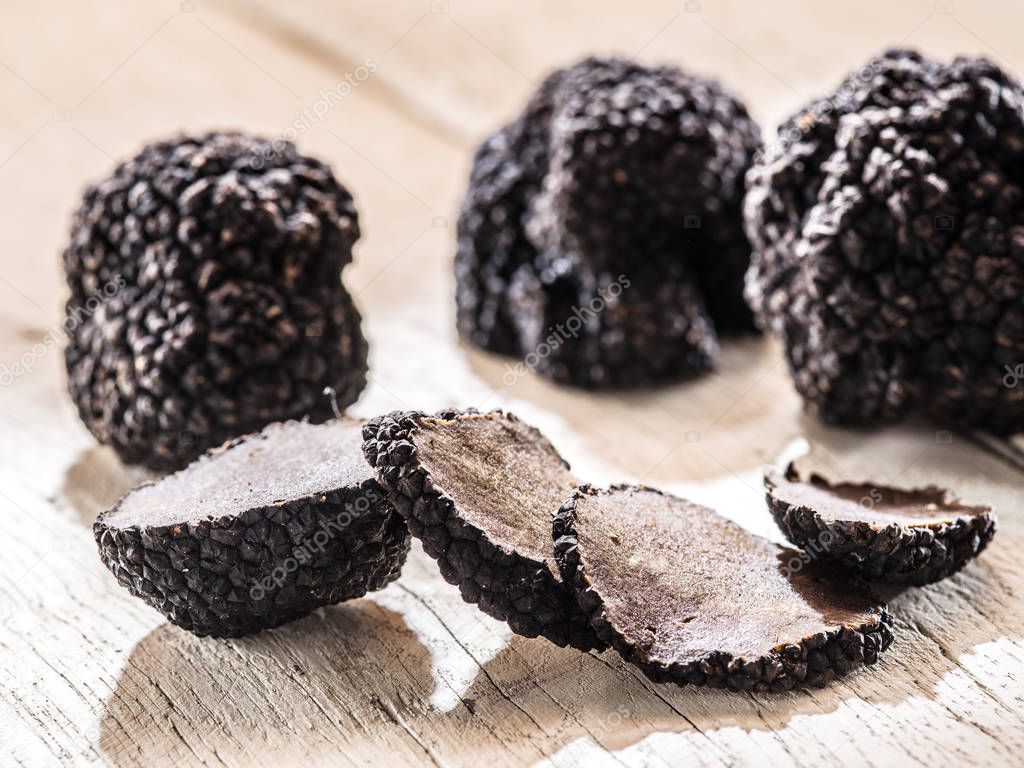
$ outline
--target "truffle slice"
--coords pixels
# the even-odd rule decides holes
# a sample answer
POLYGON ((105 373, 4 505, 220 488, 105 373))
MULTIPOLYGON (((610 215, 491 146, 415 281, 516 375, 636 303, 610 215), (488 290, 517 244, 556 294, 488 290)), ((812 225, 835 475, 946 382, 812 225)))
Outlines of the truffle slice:
POLYGON ((486 413, 446 411, 434 416, 411 412, 396 412, 366 423, 364 452, 398 512, 405 517, 411 533, 422 541, 425 552, 437 560, 444 580, 459 587, 462 597, 491 616, 507 622, 516 633, 533 638, 540 635, 561 646, 569 645, 584 650, 602 646, 569 591, 563 584, 553 556, 550 537, 551 515, 579 483, 557 451, 538 430, 501 411, 486 413))
POLYGON ((409 548, 408 532, 360 454, 362 422, 340 419, 319 426, 296 422, 274 425, 215 449, 180 472, 135 489, 99 517, 93 528, 101 558, 121 585, 165 615, 173 623, 200 636, 242 636, 304 616, 319 607, 362 596, 397 579, 409 548))
POLYGON ((922 585, 942 579, 956 572, 985 548, 995 532, 995 515, 988 506, 965 504, 949 491, 932 486, 913 490, 903 490, 870 484, 832 484, 814 473, 805 481, 791 463, 784 474, 774 470, 766 472, 764 479, 769 507, 777 523, 788 539, 819 559, 836 561, 869 579, 901 584, 922 585))
POLYGON ((703 684, 735 690, 786 690, 807 686, 819 687, 861 665, 874 663, 891 642, 892 616, 864 590, 846 581, 837 581, 821 564, 796 560, 798 567, 792 565, 795 553, 752 534, 703 506, 644 487, 618 485, 606 491, 583 487, 556 513, 553 527, 556 554, 565 582, 572 585, 581 606, 599 635, 654 681, 703 684))

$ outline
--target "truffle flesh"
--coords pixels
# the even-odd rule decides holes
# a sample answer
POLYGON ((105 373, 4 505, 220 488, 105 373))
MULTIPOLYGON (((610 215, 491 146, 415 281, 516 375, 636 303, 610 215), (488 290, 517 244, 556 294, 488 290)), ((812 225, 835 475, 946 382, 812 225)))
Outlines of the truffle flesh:
POLYGON ((788 564, 796 553, 753 535, 709 509, 653 489, 634 486, 616 486, 603 491, 583 486, 556 514, 553 527, 556 554, 565 582, 573 586, 578 600, 598 634, 654 681, 701 684, 728 689, 782 691, 802 687, 820 687, 864 664, 873 664, 892 641, 892 618, 862 587, 834 578, 825 566, 812 562, 793 569, 788 564))
POLYGON ((601 645, 560 576, 550 544, 551 515, 578 484, 565 461, 541 433, 514 416, 498 411, 482 414, 463 411, 446 411, 433 416, 412 412, 396 412, 366 423, 364 451, 397 511, 404 516, 413 535, 421 540, 426 553, 437 561, 444 580, 458 587, 463 598, 494 618, 507 622, 514 632, 529 637, 542 636, 557 644, 587 650, 601 645))
POLYGON ((319 607, 362 596, 397 579, 409 548, 409 533, 361 456, 362 422, 340 419, 318 425, 296 422, 276 424, 215 449, 177 473, 131 491, 95 522, 94 531, 101 558, 121 585, 166 616, 173 623, 200 636, 239 637, 302 617, 319 607))
POLYGON ((867 483, 830 483, 817 474, 803 480, 792 463, 784 474, 774 470, 766 472, 764 480, 769 508, 778 525, 789 540, 816 558, 835 561, 867 579, 899 584, 922 585, 942 579, 958 571, 985 548, 994 535, 997 521, 990 507, 963 503, 949 491, 934 486, 910 490, 903 490, 867 483))

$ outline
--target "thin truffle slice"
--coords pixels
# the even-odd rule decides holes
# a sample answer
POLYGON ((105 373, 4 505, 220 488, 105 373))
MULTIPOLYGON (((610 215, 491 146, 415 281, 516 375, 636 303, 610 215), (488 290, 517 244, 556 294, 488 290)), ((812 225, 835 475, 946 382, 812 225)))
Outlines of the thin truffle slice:
POLYGON ((369 421, 364 429, 364 451, 397 511, 404 516, 413 535, 422 540, 424 551, 437 560, 444 580, 459 587, 463 598, 494 618, 505 621, 516 633, 529 637, 542 636, 561 646, 569 645, 584 650, 602 646, 569 590, 563 584, 552 552, 550 536, 551 515, 578 484, 565 461, 541 433, 514 416, 498 411, 484 414, 452 410, 433 416, 412 412, 397 412, 369 421))
POLYGON ((932 486, 908 491, 871 484, 832 484, 814 473, 805 481, 791 463, 784 474, 774 470, 766 472, 764 479, 769 507, 777 523, 788 539, 820 559, 836 561, 869 579, 901 584, 922 585, 942 579, 958 571, 985 548, 995 532, 996 518, 989 506, 965 504, 949 491, 932 486))
POLYGON ((99 517, 93 528, 101 558, 121 585, 165 615, 173 623, 200 636, 242 636, 304 616, 319 607, 362 596, 397 579, 409 548, 409 533, 363 459, 360 451, 362 422, 340 419, 319 425, 295 422, 273 425, 214 450, 177 473, 135 489, 99 517))
POLYGON ((863 664, 873 664, 892 641, 890 614, 863 589, 846 581, 837 581, 823 564, 802 562, 795 553, 752 534, 709 509, 646 487, 620 486, 599 490, 584 486, 561 507, 554 520, 555 551, 565 582, 570 583, 599 636, 656 682, 694 683, 735 690, 788 690, 805 686, 819 687, 863 664))

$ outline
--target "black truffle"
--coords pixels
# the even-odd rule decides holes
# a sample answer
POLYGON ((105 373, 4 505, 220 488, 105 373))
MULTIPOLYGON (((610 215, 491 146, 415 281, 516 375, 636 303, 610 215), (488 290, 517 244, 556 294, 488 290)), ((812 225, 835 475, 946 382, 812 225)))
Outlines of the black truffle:
POLYGON ((963 503, 947 490, 931 487, 903 490, 866 483, 830 483, 816 474, 804 481, 791 463, 784 474, 771 470, 765 473, 764 481, 769 508, 786 537, 814 558, 835 561, 868 579, 900 584, 922 585, 942 579, 958 571, 985 548, 993 536, 996 528, 995 516, 990 507, 963 503))
POLYGON ((571 585, 597 633, 654 681, 703 684, 718 688, 779 691, 822 686, 864 664, 873 664, 892 641, 892 617, 864 588, 836 577, 819 563, 797 561, 797 569, 788 564, 796 554, 748 532, 709 509, 653 489, 634 486, 616 486, 605 491, 582 487, 555 515, 553 529, 556 556, 565 582, 571 585))
POLYGON ((437 560, 443 578, 459 587, 463 599, 527 637, 543 636, 559 645, 585 650, 602 646, 561 578, 553 556, 550 535, 551 515, 578 484, 567 464, 541 433, 510 414, 446 411, 435 416, 399 411, 366 423, 364 451, 398 512, 404 516, 413 535, 422 540, 424 551, 437 560))
POLYGON ((861 424, 896 420, 918 409, 944 425, 980 427, 1004 434, 1024 428, 1024 387, 1017 386, 1024 355, 1024 94, 1018 81, 986 59, 959 58, 945 65, 904 50, 893 50, 848 76, 836 92, 803 108, 779 128, 779 142, 749 171, 745 210, 748 233, 754 248, 745 291, 761 326, 781 337, 795 385, 811 410, 830 423, 861 424))
POLYGON ((409 548, 409 533, 361 456, 362 422, 340 419, 319 425, 298 422, 270 425, 261 432, 226 443, 177 473, 135 489, 99 517, 93 528, 102 560, 125 588, 165 615, 173 623, 200 636, 239 637, 304 616, 319 607, 354 598, 383 587, 398 577, 409 548))
POLYGON ((360 234, 353 199, 325 164, 299 154, 292 144, 231 133, 212 133, 151 144, 115 170, 111 177, 89 188, 74 218, 70 242, 63 255, 68 286, 66 359, 69 391, 85 424, 100 442, 112 446, 123 460, 161 470, 180 468, 207 449, 276 421, 305 416, 317 423, 334 416, 330 402, 320 394, 332 387, 342 408, 353 401, 365 385, 367 349, 358 314, 339 277, 360 234))
POLYGON ((456 261, 458 327, 463 339, 488 350, 509 355, 536 355, 529 367, 556 380, 588 387, 626 387, 682 377, 711 367, 717 352, 716 333, 749 329, 753 322, 742 296, 742 279, 750 256, 740 211, 744 175, 759 144, 759 130, 742 105, 714 82, 692 77, 673 67, 647 67, 624 59, 588 59, 548 77, 518 118, 485 141, 477 153, 460 217, 456 261))

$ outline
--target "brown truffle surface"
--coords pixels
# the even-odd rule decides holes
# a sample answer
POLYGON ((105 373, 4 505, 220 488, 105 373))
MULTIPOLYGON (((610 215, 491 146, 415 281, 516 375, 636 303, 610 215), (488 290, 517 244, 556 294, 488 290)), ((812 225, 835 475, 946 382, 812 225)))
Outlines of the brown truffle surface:
POLYGON ((917 585, 933 582, 953 574, 984 549, 995 533, 996 519, 991 507, 964 503, 950 491, 932 486, 906 490, 868 483, 831 483, 816 474, 804 480, 791 464, 786 472, 768 471, 764 479, 769 507, 777 523, 790 541, 812 552, 816 558, 836 561, 869 579, 917 585))
POLYGON ((584 650, 602 645, 561 579, 551 544, 551 516, 578 484, 565 461, 539 431, 510 414, 447 411, 432 417, 418 412, 396 413, 370 421, 364 430, 364 452, 398 512, 404 516, 413 535, 421 539, 426 553, 437 560, 444 579, 459 587, 464 600, 477 604, 488 615, 507 622, 515 632, 529 637, 542 636, 560 645, 570 645, 584 650))
POLYGON ((754 535, 707 508, 647 487, 617 486, 607 490, 583 488, 560 510, 555 520, 556 548, 564 579, 574 586, 580 605, 590 616, 597 633, 654 680, 699 683, 739 690, 756 689, 786 690, 803 686, 820 686, 862 664, 872 664, 891 641, 891 617, 863 587, 837 579, 822 565, 810 562, 795 570, 787 565, 796 554, 754 535))
POLYGON ((270 628, 305 615, 319 607, 358 597, 396 580, 409 550, 409 533, 361 456, 362 422, 340 419, 319 425, 297 422, 277 424, 213 450, 186 468, 159 481, 136 488, 98 518, 93 528, 101 558, 120 584, 165 615, 172 622, 198 635, 239 636, 270 628))

